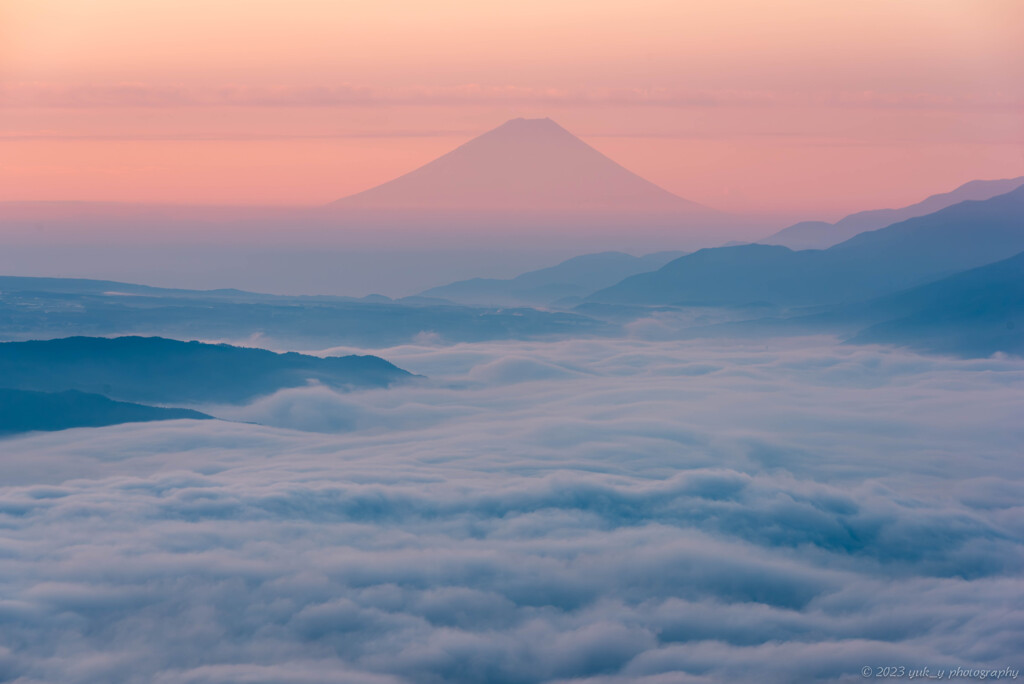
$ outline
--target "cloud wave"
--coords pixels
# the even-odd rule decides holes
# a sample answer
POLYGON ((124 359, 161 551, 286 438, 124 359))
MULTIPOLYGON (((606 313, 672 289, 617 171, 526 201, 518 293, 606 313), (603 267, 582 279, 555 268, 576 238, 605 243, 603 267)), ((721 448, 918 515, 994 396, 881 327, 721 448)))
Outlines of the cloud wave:
POLYGON ((4 441, 0 493, 0 680, 24 682, 429 682, 724 682, 861 681, 862 666, 1019 667, 1019 645, 1024 634, 1022 429, 1024 362, 1015 359, 955 360, 810 339, 759 344, 618 340, 407 346, 377 352, 430 380, 414 387, 340 395, 315 387, 278 393, 228 416, 265 424, 185 421, 28 436, 4 441))

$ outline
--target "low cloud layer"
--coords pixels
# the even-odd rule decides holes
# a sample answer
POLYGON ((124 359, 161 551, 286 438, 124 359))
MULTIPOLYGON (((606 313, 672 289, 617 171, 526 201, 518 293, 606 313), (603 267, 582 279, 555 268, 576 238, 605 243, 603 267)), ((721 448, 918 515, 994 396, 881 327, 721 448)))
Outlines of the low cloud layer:
POLYGON ((1023 426, 1024 362, 1012 359, 950 360, 815 339, 764 345, 610 340, 399 347, 378 353, 429 380, 401 389, 339 394, 317 387, 282 392, 242 408, 205 407, 236 422, 177 422, 27 436, 1 442, 0 477, 0 681, 66 683, 108 681, 207 684, 227 682, 723 682, 862 681, 863 666, 1019 668, 1024 626, 1023 426))

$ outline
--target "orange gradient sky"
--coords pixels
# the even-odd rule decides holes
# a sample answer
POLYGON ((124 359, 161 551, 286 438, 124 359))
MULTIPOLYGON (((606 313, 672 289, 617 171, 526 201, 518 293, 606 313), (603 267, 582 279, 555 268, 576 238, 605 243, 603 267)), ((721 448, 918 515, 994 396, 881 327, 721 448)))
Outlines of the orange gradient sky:
POLYGON ((907 204, 971 179, 1024 176, 1024 3, 1017 0, 723 0, 545 1, 277 0, 0 0, 0 200, 92 200, 141 202, 320 204, 388 180, 515 116, 550 117, 629 168, 678 195, 725 210, 832 217, 860 209, 907 204))

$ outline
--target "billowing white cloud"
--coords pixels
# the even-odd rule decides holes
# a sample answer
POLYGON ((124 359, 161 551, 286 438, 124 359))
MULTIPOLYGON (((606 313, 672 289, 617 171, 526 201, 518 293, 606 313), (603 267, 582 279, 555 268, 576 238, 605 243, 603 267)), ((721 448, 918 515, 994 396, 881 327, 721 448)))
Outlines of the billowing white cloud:
POLYGON ((864 666, 1019 668, 1024 626, 1024 466, 1019 448, 1024 441, 1024 361, 1011 359, 954 360, 813 339, 749 343, 649 341, 636 339, 406 346, 376 352, 429 379, 397 389, 337 394, 319 386, 285 391, 243 407, 204 407, 235 422, 172 422, 26 436, 0 441, 0 682, 151 682, 183 684, 298 682, 726 682, 861 681, 864 666))

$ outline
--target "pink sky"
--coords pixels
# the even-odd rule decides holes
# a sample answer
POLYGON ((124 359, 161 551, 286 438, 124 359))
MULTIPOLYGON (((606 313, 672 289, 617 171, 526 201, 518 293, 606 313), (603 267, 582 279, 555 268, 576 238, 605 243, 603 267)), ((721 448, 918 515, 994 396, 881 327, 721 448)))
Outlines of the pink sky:
POLYGON ((1015 0, 806 0, 686 2, 681 0, 472 2, 468 0, 344 2, 317 0, 212 2, 195 0, 4 0, 0 10, 0 200, 85 200, 297 204, 325 203, 395 177, 514 116, 550 117, 627 167, 678 195, 725 210, 831 217, 859 209, 907 204, 971 179, 1024 176, 1024 4, 1015 0))

